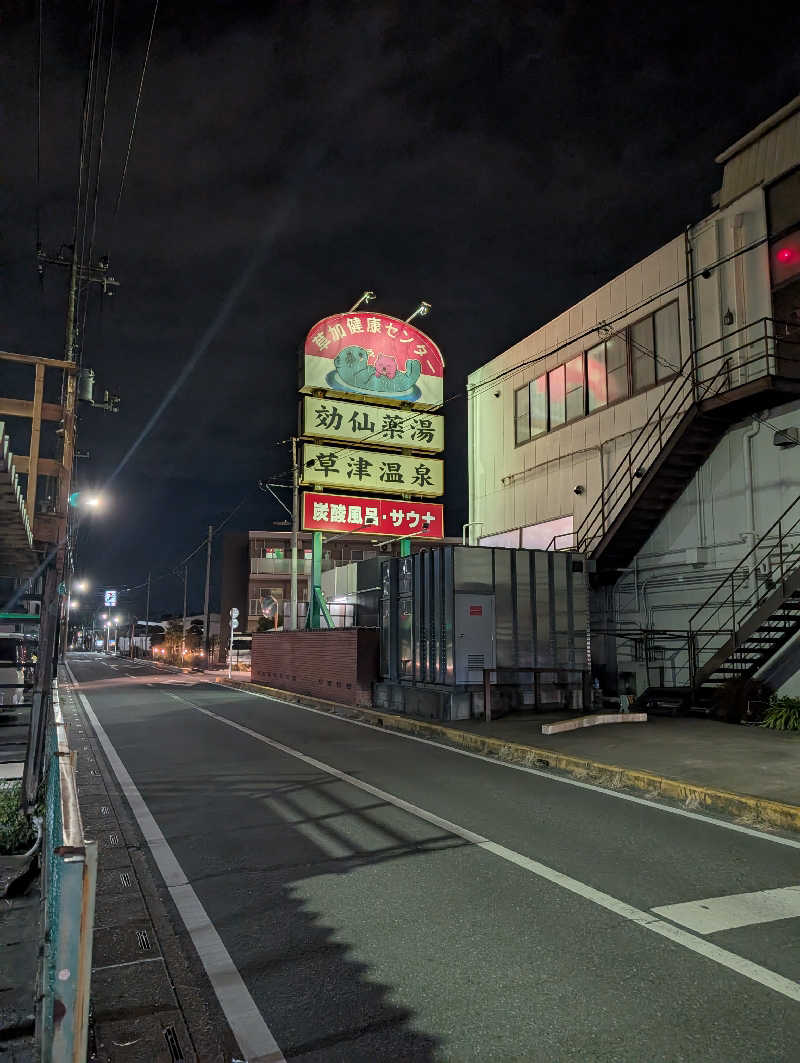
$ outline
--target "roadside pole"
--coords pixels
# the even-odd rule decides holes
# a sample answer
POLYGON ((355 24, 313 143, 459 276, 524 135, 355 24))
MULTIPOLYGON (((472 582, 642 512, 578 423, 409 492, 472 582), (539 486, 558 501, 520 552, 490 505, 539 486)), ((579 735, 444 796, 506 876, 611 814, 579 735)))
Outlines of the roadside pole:
POLYGON ((292 452, 292 520, 291 553, 290 613, 290 630, 297 630, 298 624, 298 560, 299 516, 299 501, 297 455, 297 438, 293 436, 291 440, 292 452))
POLYGON ((230 610, 230 624, 229 622, 230 632, 228 654, 228 678, 232 679, 232 655, 234 631, 238 626, 239 609, 233 606, 230 610))
POLYGON ((150 607, 150 595, 151 573, 148 571, 147 582, 146 605, 146 616, 145 627, 146 625, 145 639, 144 656, 147 657, 147 652, 150 647, 149 627, 150 607))
POLYGON ((206 666, 210 666, 210 648, 211 644, 210 631, 210 586, 213 526, 209 525, 208 530, 205 587, 204 610, 204 631, 205 653, 206 666))
POLYGON ((184 566, 184 585, 183 608, 182 634, 181 657, 182 663, 185 657, 186 645, 186 629, 187 611, 188 561, 184 566))

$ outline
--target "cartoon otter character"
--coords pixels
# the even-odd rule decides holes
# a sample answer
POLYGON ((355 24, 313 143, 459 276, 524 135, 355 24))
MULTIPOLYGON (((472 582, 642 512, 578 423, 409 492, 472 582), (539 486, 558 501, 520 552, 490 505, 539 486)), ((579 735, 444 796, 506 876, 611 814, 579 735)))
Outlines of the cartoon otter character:
POLYGON ((368 351, 356 345, 352 345, 342 349, 335 357, 334 362, 339 377, 349 388, 375 390, 369 385, 375 375, 375 368, 368 364, 368 351))
POLYGON ((342 349, 335 357, 334 362, 338 376, 348 388, 365 392, 401 394, 411 390, 415 385, 421 373, 421 363, 414 359, 407 359, 405 372, 399 372, 395 361, 384 356, 378 356, 374 365, 369 364, 369 354, 364 348, 354 345, 342 349))

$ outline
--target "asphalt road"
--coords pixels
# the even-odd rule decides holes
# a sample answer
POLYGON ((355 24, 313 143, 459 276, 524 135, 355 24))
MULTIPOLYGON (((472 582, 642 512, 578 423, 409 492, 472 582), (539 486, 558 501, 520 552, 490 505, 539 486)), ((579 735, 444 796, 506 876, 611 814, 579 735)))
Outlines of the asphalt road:
POLYGON ((69 660, 81 691, 170 849, 151 830, 156 850, 174 854, 176 883, 185 875, 244 984, 229 1000, 254 1004, 286 1060, 379 1063, 383 1061, 720 1061, 800 1060, 800 843, 680 814, 650 802, 638 802, 212 684, 134 664, 86 654, 69 660))

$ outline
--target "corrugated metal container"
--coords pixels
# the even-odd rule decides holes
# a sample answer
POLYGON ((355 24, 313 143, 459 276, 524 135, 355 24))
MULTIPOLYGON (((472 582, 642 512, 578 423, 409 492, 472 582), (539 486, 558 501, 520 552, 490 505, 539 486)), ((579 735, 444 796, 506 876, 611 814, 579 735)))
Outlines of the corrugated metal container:
POLYGON ((582 708, 589 672, 587 561, 577 553, 481 547, 441 547, 405 558, 386 559, 382 564, 381 593, 381 677, 390 683, 464 690, 483 685, 484 669, 489 669, 493 685, 517 692, 512 700, 518 707, 564 705, 582 708))

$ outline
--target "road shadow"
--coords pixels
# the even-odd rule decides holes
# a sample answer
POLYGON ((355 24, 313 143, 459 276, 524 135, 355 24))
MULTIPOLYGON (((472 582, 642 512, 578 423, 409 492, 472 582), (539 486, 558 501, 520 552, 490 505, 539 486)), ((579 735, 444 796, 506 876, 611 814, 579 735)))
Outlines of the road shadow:
POLYGON ((224 942, 287 1060, 308 1063, 375 1063, 403 1060, 426 1063, 443 1060, 440 1039, 420 1027, 404 993, 425 977, 411 946, 404 941, 403 919, 413 919, 413 908, 398 917, 397 899, 414 889, 422 862, 446 861, 451 853, 469 844, 331 776, 307 766, 174 704, 148 717, 146 728, 121 707, 114 719, 98 704, 106 729, 224 942), (397 985, 390 976, 395 966, 400 975, 397 985))

